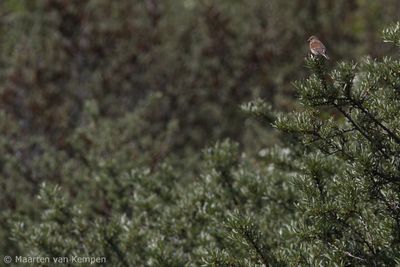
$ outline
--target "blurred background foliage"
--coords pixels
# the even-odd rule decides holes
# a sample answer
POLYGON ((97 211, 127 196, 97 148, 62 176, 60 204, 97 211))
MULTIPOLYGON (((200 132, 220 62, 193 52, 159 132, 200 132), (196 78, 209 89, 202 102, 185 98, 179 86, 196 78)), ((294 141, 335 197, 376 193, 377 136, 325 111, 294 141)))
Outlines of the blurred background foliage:
MULTIPOLYGON (((258 122, 247 118, 239 109, 240 104, 258 97, 263 98, 278 110, 291 110, 295 108, 292 81, 305 77, 304 58, 308 52, 306 40, 312 34, 318 35, 325 43, 333 61, 357 59, 362 55, 380 57, 391 52, 388 47, 382 45, 379 34, 383 26, 397 19, 400 13, 400 2, 396 0, 367 1, 361 0, 314 1, 310 0, 256 0, 250 1, 228 0, 163 0, 121 0, 117 1, 95 0, 5 0, 0 2, 0 143, 0 182, 2 190, 0 197, 0 250, 6 254, 15 254, 22 248, 10 239, 11 222, 23 217, 33 221, 43 216, 36 211, 44 208, 32 200, 39 192, 41 182, 56 183, 84 210, 88 218, 110 218, 116 213, 123 212, 140 214, 151 207, 171 202, 178 207, 165 216, 171 218, 184 211, 176 197, 192 187, 199 177, 207 177, 207 160, 200 151, 218 140, 229 138, 239 143, 240 149, 253 157, 247 164, 258 166, 256 154, 260 149, 275 144, 277 133, 261 127, 258 122), (146 201, 142 205, 135 203, 137 210, 132 210, 127 182, 123 177, 133 169, 141 170, 142 174, 134 176, 133 185, 146 201)), ((187 196, 195 203, 196 196, 187 196)), ((194 242, 209 242, 204 238, 194 242)))

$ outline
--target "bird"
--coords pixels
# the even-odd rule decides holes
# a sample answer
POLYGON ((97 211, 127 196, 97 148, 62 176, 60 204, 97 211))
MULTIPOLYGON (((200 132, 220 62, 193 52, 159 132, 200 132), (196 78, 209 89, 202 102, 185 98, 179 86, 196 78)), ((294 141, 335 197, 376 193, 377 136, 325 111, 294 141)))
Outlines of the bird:
POLYGON ((308 38, 309 46, 311 53, 316 56, 320 55, 324 57, 328 60, 330 59, 328 55, 326 53, 326 49, 323 43, 315 36, 312 36, 308 38))

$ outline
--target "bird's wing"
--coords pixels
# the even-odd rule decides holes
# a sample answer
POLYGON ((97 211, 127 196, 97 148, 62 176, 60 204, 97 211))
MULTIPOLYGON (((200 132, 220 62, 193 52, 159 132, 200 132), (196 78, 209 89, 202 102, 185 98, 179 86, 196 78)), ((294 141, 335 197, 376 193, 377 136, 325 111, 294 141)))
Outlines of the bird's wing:
POLYGON ((326 50, 326 49, 322 42, 318 41, 319 40, 315 40, 311 42, 310 43, 310 49, 315 51, 321 54, 324 54, 326 50))

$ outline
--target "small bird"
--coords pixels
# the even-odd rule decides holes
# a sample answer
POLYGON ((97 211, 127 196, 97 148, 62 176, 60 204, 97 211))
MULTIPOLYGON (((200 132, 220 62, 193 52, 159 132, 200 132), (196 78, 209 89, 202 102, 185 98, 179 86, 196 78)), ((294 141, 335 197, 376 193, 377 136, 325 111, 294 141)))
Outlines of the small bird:
POLYGON ((324 57, 329 60, 330 59, 328 55, 327 57, 326 50, 326 49, 323 43, 315 36, 311 36, 308 40, 309 44, 309 47, 312 54, 318 56, 318 55, 322 55, 324 57))

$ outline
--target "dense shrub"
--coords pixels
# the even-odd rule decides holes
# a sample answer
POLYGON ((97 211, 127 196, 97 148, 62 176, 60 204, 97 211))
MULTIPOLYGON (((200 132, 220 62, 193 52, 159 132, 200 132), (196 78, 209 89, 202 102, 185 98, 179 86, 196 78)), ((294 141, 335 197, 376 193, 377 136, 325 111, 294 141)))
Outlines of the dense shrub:
MULTIPOLYGON (((180 173, 166 163, 153 170, 137 166, 122 165, 117 152, 109 150, 118 160, 109 159, 102 161, 102 154, 87 158, 88 172, 78 172, 76 183, 82 191, 73 195, 51 185, 43 185, 36 201, 37 217, 26 215, 13 220, 13 239, 24 254, 45 256, 78 255, 107 256, 107 266, 198 266, 202 264, 213 266, 321 266, 393 266, 399 263, 399 190, 398 185, 399 123, 395 114, 398 109, 399 63, 397 59, 386 58, 381 61, 366 58, 359 63, 339 63, 332 71, 328 71, 325 59, 310 57, 306 61, 312 75, 295 85, 303 109, 290 113, 273 113, 267 103, 259 100, 243 106, 244 110, 266 120, 274 118, 274 126, 286 133, 282 138, 282 146, 260 151, 259 158, 255 160, 239 152, 239 146, 229 141, 220 142, 203 152, 200 175, 195 178, 180 173)), ((384 32, 385 41, 400 44, 400 28, 397 24, 384 32)), ((98 135, 105 140, 113 134, 98 135)))
MULTIPOLYGON (((3 189, 0 195, 0 249, 4 254, 64 256, 75 254, 106 256, 113 266, 220 264, 243 265, 264 262, 274 265, 289 263, 312 264, 335 262, 339 264, 393 265, 396 259, 395 227, 390 228, 396 215, 395 189, 390 183, 375 181, 383 173, 388 179, 397 175, 390 157, 397 151, 394 140, 382 126, 397 134, 395 93, 385 95, 379 88, 397 85, 397 62, 389 59, 381 63, 367 61, 357 66, 349 64, 335 65, 340 59, 357 60, 362 53, 376 57, 397 54, 397 50, 377 43, 380 28, 397 14, 400 4, 394 0, 377 1, 372 4, 366 1, 193 1, 187 0, 147 1, 73 1, 55 0, 19 1, 9 0, 0 2, 0 183, 3 189), (304 58, 307 53, 306 38, 317 32, 326 43, 333 60, 323 67, 319 60, 307 60, 314 76, 293 91, 292 80, 305 77, 304 58), (355 215, 385 223, 371 230, 374 238, 364 247, 354 235, 363 221, 354 221, 355 215), (282 135, 262 126, 273 118, 270 108, 281 111, 297 109, 297 115, 280 117, 276 124, 281 129, 296 135, 282 135), (356 190, 357 209, 349 218, 343 217, 348 194, 339 190, 346 183, 346 190, 356 190), (343 88, 346 81, 358 90, 369 88, 362 102, 354 102, 343 88), (315 171, 326 186, 326 203, 322 203, 310 179, 315 171), (256 97, 262 98, 246 108, 262 118, 258 122, 248 118, 239 108, 240 104, 256 97), (383 200, 395 207, 380 216, 371 211, 383 208, 383 200), (355 229, 349 229, 340 222, 327 223, 332 213, 355 229), (371 132, 370 138, 358 143, 354 138, 362 135, 364 128, 371 132), (377 110, 373 120, 360 108, 377 110), (351 118, 361 129, 347 129, 351 118), (380 194, 387 186, 390 192, 386 200, 380 194), (269 148, 277 142, 289 148, 269 148), (299 93, 301 101, 299 107, 293 96, 299 93), (361 151, 367 153, 365 158, 353 156, 361 151), (377 164, 379 173, 367 173, 377 164), (374 94, 383 100, 374 103, 374 94), (334 148, 345 149, 352 157, 334 148), (201 154, 201 148, 212 146, 201 154), (379 150, 375 143, 384 145, 379 150), (259 150, 260 157, 252 153, 259 150)), ((398 43, 396 29, 385 33, 387 39, 398 43)), ((370 223, 360 235, 369 235, 370 223)))

